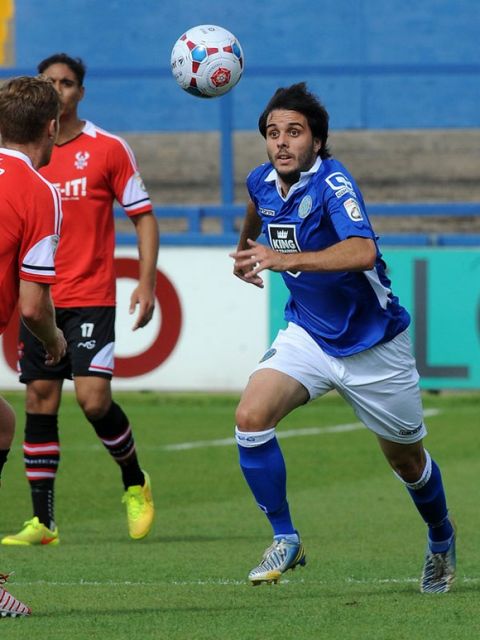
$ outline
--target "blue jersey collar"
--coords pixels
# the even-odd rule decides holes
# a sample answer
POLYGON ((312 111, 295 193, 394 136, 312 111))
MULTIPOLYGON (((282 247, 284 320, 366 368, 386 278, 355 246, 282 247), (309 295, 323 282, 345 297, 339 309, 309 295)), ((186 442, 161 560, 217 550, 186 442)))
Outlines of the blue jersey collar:
POLYGON ((319 155, 312 167, 307 171, 301 173, 298 181, 290 187, 288 194, 284 197, 282 194, 277 172, 274 167, 265 178, 265 182, 271 182, 275 181, 278 194, 285 202, 296 190, 303 188, 310 179, 320 168, 322 161, 319 155))

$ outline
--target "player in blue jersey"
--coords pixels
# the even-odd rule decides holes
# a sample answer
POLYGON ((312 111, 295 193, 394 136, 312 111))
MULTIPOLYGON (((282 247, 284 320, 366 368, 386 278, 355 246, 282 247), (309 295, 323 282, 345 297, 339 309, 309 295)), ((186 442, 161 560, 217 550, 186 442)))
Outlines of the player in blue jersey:
POLYGON ((306 563, 304 547, 291 518, 287 499, 285 462, 274 432, 279 421, 297 407, 334 389, 349 403, 360 420, 375 434, 382 450, 397 477, 404 483, 428 529, 425 562, 421 579, 421 592, 448 592, 455 576, 455 532, 449 516, 440 470, 422 444, 426 433, 416 367, 407 330, 411 318, 393 293, 361 193, 347 169, 331 156, 327 144, 329 115, 316 96, 302 83, 278 89, 259 118, 259 130, 265 139, 269 162, 254 169, 246 179, 250 197, 237 249, 233 254, 234 274, 246 282, 263 288, 262 270, 280 271, 290 294, 284 314, 289 326, 280 332, 255 369, 243 393, 236 414, 236 434, 241 468, 254 497, 273 527, 273 542, 248 577, 253 584, 276 582, 285 571, 306 563), (263 233, 268 245, 255 241, 263 233))

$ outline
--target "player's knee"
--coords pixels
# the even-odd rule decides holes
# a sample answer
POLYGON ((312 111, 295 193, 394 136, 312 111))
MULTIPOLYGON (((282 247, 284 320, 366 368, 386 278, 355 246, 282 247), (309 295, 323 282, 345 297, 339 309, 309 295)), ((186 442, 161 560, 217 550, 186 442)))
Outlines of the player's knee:
POLYGON ((95 397, 87 397, 77 398, 78 403, 82 410, 85 416, 89 420, 99 420, 105 416, 109 408, 109 404, 106 403, 103 398, 98 397, 94 396, 95 397))
POLYGON ((424 459, 420 456, 412 456, 409 458, 391 462, 392 466, 396 474, 405 482, 410 484, 417 482, 422 475, 425 465, 424 459))
POLYGON ((27 413, 38 414, 57 414, 60 401, 61 386, 61 382, 57 381, 35 380, 27 384, 25 405, 27 413))
POLYGON ((267 410, 262 407, 254 407, 241 403, 238 407, 235 414, 236 424, 240 431, 260 431, 272 427, 272 419, 267 410))

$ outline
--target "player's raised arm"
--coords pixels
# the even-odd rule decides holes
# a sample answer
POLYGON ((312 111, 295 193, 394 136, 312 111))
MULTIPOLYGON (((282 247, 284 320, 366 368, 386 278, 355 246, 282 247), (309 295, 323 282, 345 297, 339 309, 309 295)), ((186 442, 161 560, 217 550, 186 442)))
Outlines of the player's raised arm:
POLYGON ((253 241, 247 239, 247 248, 236 252, 235 256, 238 269, 243 270, 245 278, 249 280, 265 269, 280 272, 290 271, 295 272, 310 272, 363 271, 372 269, 375 265, 376 249, 374 241, 368 238, 352 237, 320 251, 299 252, 285 254, 253 241))

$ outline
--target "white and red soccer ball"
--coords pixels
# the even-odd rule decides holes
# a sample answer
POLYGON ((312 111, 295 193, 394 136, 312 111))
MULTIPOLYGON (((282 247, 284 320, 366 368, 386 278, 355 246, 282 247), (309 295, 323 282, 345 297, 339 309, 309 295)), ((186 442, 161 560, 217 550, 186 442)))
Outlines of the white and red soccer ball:
POLYGON ((180 87, 189 93, 198 97, 211 98, 225 94, 235 86, 242 76, 244 65, 244 58, 242 48, 236 37, 230 32, 222 27, 211 25, 201 25, 192 28, 187 31, 178 39, 173 48, 171 56, 171 67, 173 76, 180 87))

